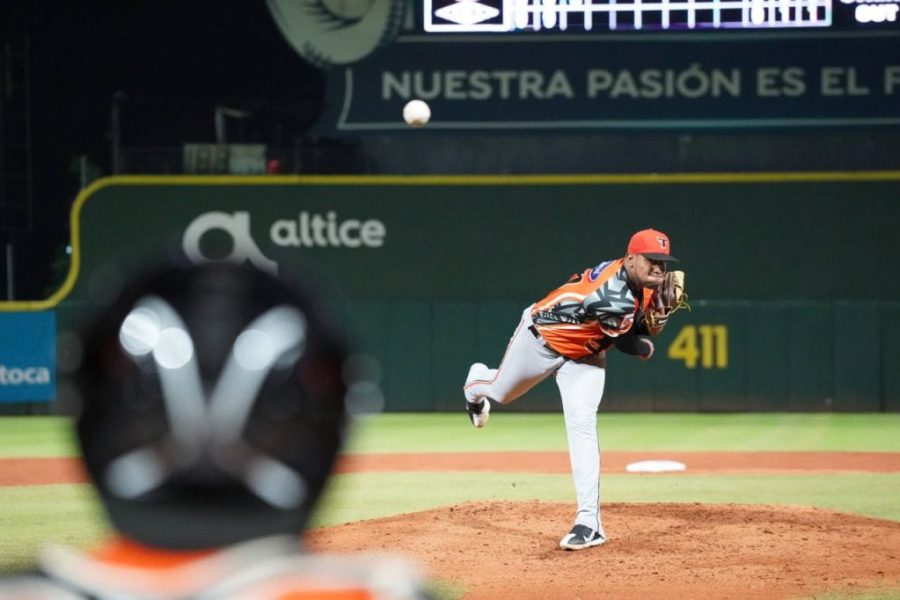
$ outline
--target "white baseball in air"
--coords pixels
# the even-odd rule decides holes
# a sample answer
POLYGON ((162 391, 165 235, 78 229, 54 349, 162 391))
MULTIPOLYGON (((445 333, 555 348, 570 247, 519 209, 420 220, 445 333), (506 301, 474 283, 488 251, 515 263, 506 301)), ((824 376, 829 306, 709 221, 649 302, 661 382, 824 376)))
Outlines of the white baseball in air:
POLYGON ((427 103, 418 99, 412 99, 403 107, 403 117, 407 124, 414 127, 420 127, 426 124, 429 120, 431 116, 431 110, 427 103))

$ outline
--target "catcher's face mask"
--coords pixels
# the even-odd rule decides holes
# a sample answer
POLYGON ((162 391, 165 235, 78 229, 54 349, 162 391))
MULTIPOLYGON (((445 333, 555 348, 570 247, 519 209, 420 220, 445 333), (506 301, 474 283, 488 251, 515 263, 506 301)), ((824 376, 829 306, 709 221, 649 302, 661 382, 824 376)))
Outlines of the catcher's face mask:
POLYGON ((343 437, 345 422, 345 352, 306 295, 261 272, 247 267, 209 265, 201 267, 165 270, 127 288, 118 302, 99 319, 87 336, 85 358, 77 377, 83 408, 78 420, 78 434, 87 467, 114 524, 125 534, 148 545, 171 548, 199 548, 219 546, 266 535, 301 532, 329 473, 343 437))

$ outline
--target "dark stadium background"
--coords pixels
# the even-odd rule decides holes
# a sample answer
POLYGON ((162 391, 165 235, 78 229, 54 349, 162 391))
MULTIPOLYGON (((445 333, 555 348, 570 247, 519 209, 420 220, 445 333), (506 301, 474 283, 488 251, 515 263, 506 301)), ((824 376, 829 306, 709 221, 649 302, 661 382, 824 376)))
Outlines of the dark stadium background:
POLYGON ((138 156, 165 156, 184 142, 213 142, 215 133, 213 113, 215 105, 236 106, 255 112, 242 127, 243 141, 291 145, 319 114, 324 88, 324 75, 298 58, 278 34, 263 2, 62 2, 9 0, 0 3, 0 27, 3 43, 18 44, 27 38, 30 56, 30 74, 34 219, 31 232, 19 214, 8 214, 3 243, 13 241, 16 255, 16 299, 42 299, 65 271, 60 267, 68 240, 68 210, 81 185, 81 156, 86 156, 88 176, 112 173, 113 104, 119 102, 121 144, 138 156))
MULTIPOLYGON (((330 139, 313 135, 309 129, 323 112, 327 73, 307 65, 286 43, 272 21, 264 1, 234 3, 202 1, 63 2, 10 0, 0 3, 0 41, 14 53, 27 45, 30 103, 32 204, 28 208, 10 192, 2 198, 2 262, 3 298, 8 300, 6 248, 11 245, 15 259, 15 300, 45 299, 66 273, 69 209, 83 183, 110 173, 178 173, 181 167, 181 144, 215 142, 214 111, 217 106, 244 111, 248 117, 230 125, 229 142, 262 143, 285 152, 284 173, 363 173, 386 172, 373 157, 389 155, 391 173, 610 173, 761 171, 832 171, 900 168, 900 135, 895 128, 782 129, 633 131, 571 131, 509 134, 489 131, 437 135, 369 134, 363 142, 351 136, 330 139)), ((7 116, 16 107, 5 104, 7 116)))

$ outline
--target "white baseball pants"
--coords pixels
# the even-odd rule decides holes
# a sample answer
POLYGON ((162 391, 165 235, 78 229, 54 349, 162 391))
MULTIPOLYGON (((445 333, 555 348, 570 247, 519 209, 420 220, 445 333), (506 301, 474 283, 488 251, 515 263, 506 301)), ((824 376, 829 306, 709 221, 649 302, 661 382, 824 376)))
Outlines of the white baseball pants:
POLYGON ((464 390, 467 401, 475 402, 484 397, 504 405, 512 402, 548 376, 555 373, 557 385, 560 391, 566 427, 570 459, 578 506, 575 522, 603 533, 599 510, 599 491, 600 459, 597 429, 597 412, 602 398, 605 382, 605 364, 601 355, 581 360, 568 360, 544 344, 543 338, 537 338, 529 328, 533 326, 530 306, 525 309, 498 368, 490 369, 478 362, 471 368, 464 390))

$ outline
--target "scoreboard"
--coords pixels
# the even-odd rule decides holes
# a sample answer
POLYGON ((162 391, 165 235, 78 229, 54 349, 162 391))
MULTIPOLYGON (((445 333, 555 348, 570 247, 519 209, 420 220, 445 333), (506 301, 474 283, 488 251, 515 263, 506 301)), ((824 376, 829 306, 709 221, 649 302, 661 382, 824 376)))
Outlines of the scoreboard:
MULTIPOLYGON (((400 131, 413 135, 470 130, 509 132, 615 130, 721 130, 857 128, 900 128, 900 0, 308 0, 343 10, 341 25, 321 22, 319 29, 294 40, 293 46, 318 61, 331 60, 325 115, 319 133, 400 131), (426 128, 411 129, 401 117, 404 105, 414 98, 427 102, 433 115, 426 128)), ((313 23, 293 0, 267 0, 297 9, 297 29, 313 23)))
POLYGON ((504 33, 511 34, 577 32, 703 31, 716 30, 807 29, 811 28, 844 31, 879 29, 897 29, 900 24, 900 1, 866 0, 423 0, 423 27, 425 32, 446 33, 504 33))

